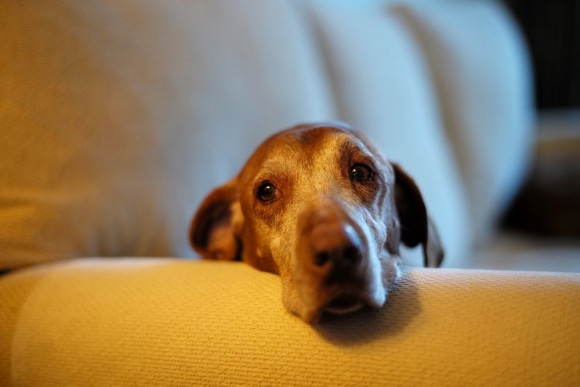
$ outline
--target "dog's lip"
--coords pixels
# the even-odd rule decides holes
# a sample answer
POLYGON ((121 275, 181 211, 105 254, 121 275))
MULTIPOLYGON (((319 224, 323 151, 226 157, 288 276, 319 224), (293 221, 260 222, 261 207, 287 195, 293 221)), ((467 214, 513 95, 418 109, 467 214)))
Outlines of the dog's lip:
POLYGON ((325 305, 323 309, 328 312, 332 314, 346 314, 354 312, 362 308, 365 304, 359 295, 352 293, 345 293, 334 297, 329 301, 325 305))

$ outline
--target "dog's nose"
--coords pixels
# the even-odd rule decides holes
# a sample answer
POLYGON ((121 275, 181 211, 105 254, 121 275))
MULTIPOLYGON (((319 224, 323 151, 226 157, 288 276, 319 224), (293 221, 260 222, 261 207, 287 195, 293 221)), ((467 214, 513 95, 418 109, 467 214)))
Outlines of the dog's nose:
POLYGON ((352 244, 344 247, 340 247, 327 249, 323 249, 314 253, 314 264, 319 267, 324 265, 329 262, 335 265, 339 265, 347 267, 356 264, 360 260, 361 254, 359 248, 352 244))
POLYGON ((334 224, 325 224, 314 229, 311 235, 312 261, 315 267, 332 269, 334 272, 348 274, 353 267, 357 266, 362 259, 362 242, 351 225, 339 223, 334 224))

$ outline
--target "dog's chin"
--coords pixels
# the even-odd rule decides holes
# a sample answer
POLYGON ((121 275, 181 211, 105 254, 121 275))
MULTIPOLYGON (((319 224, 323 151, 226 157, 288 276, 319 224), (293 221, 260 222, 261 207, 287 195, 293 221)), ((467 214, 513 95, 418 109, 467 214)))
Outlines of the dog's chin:
POLYGON ((305 308, 301 314, 302 319, 309 323, 316 323, 324 314, 339 316, 351 314, 355 313, 365 308, 379 309, 384 306, 386 299, 386 295, 384 289, 378 289, 373 293, 367 293, 359 294, 351 292, 340 293, 324 301, 316 303, 310 307, 305 308))
POLYGON ((353 313, 363 308, 366 304, 360 297, 355 294, 343 294, 335 297, 325 304, 322 311, 332 314, 337 315, 341 315, 353 313))

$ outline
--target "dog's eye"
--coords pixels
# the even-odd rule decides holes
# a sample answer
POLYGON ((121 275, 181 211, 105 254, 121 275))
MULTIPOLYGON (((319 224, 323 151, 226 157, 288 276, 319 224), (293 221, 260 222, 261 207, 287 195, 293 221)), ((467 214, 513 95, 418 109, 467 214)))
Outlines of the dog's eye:
POLYGON ((374 176, 374 172, 369 166, 359 163, 352 166, 350 170, 350 175, 352 179, 361 182, 369 181, 373 180, 374 176))
POLYGON ((258 187, 257 192, 257 196, 260 201, 265 202, 272 202, 276 197, 276 188, 272 183, 265 181, 267 182, 264 182, 258 187))

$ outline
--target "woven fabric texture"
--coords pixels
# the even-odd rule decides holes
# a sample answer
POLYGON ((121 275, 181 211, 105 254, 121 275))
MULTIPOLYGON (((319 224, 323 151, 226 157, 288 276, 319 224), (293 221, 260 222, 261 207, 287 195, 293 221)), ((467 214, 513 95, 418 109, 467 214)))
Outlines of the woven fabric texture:
POLYGON ((253 269, 243 264, 151 259, 95 259, 54 264, 0 277, 0 306, 1 385, 328 385, 337 386, 370 385, 518 385, 572 386, 580 383, 580 275, 419 269, 408 273, 393 292, 386 307, 379 311, 367 311, 351 316, 326 319, 312 327, 285 311, 281 303, 279 278, 253 269))

